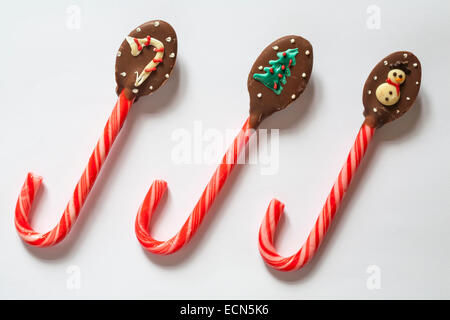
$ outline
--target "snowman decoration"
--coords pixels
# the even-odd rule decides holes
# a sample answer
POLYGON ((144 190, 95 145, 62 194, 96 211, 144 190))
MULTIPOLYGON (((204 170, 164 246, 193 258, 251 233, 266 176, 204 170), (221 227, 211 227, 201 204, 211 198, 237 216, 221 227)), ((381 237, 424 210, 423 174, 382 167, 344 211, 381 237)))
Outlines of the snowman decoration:
POLYGON ((407 68, 408 61, 401 62, 400 60, 389 66, 392 70, 389 71, 386 82, 378 86, 376 90, 376 97, 378 101, 382 104, 386 106, 391 106, 395 104, 399 101, 400 97, 400 86, 405 82, 406 78, 406 74, 410 74, 410 70, 411 69, 407 68))

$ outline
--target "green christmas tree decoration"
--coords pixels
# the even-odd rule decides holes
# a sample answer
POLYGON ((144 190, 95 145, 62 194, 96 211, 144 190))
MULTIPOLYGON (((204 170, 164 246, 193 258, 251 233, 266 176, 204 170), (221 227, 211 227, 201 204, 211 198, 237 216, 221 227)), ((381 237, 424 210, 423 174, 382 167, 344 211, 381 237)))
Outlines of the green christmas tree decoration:
POLYGON ((272 90, 275 94, 280 95, 283 88, 282 85, 286 84, 287 80, 285 79, 291 75, 290 68, 296 64, 295 56, 299 53, 298 48, 293 49, 289 49, 283 52, 278 52, 277 54, 278 60, 270 60, 269 63, 271 67, 264 67, 265 74, 260 74, 256 73, 252 76, 255 80, 259 81, 272 90))

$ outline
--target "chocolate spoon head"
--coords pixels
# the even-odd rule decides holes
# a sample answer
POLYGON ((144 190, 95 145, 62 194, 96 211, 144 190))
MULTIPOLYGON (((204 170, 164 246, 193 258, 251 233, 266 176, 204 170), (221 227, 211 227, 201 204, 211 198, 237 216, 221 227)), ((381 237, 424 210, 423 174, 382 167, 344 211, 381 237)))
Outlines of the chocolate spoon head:
POLYGON ((284 109, 299 97, 306 87, 311 75, 313 63, 313 50, 311 44, 305 39, 299 36, 291 35, 280 38, 265 48, 256 60, 251 69, 248 78, 248 89, 250 97, 250 127, 256 129, 262 121, 273 113, 284 109))
POLYGON ((400 117, 411 108, 418 94, 421 83, 421 65, 419 60, 413 53, 405 51, 399 51, 391 54, 380 61, 371 72, 364 86, 363 95, 363 99, 365 123, 372 127, 377 128, 400 117))
POLYGON ((145 23, 134 29, 123 41, 117 53, 115 69, 115 76, 117 85, 116 92, 119 96, 123 89, 127 98, 136 100, 141 96, 151 94, 164 84, 169 78, 175 64, 177 56, 177 37, 175 32, 171 25, 161 20, 154 20, 145 23))

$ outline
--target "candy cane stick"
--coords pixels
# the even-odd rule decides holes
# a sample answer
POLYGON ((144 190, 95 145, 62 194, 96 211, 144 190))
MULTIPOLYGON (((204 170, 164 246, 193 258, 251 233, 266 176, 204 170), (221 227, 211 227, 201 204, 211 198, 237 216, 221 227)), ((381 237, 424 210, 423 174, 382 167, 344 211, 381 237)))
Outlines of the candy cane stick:
POLYGON ((123 41, 116 55, 116 80, 117 86, 116 91, 120 93, 118 100, 107 122, 103 132, 75 189, 57 226, 47 233, 42 234, 34 231, 30 225, 28 217, 34 200, 42 181, 41 177, 28 172, 28 174, 16 204, 15 217, 15 226, 21 238, 26 242, 35 246, 45 247, 55 245, 66 237, 79 215, 81 209, 86 200, 89 193, 92 188, 101 169, 134 101, 140 97, 151 94, 165 84, 175 65, 177 54, 177 44, 175 31, 168 23, 161 20, 153 20, 145 23, 134 29, 123 41), (147 62, 142 73, 134 81, 132 72, 142 67, 142 61, 147 62), (160 38, 172 39, 165 44, 151 36, 154 35, 160 38), (158 74, 154 73, 157 67, 164 70, 158 74), (168 50, 171 54, 164 57, 164 50, 168 50), (145 35, 145 38, 137 38, 138 35, 145 35), (149 46, 153 46, 154 50, 149 50, 149 46), (141 59, 136 59, 137 55, 141 59))
POLYGON ((324 206, 317 219, 315 224, 306 241, 297 253, 289 257, 282 257, 277 253, 273 243, 274 234, 284 209, 284 204, 274 198, 270 203, 259 231, 259 249, 262 257, 267 264, 276 269, 283 271, 288 271, 297 270, 301 268, 313 257, 324 238, 332 222, 336 212, 365 153, 374 133, 375 129, 363 123, 349 154, 346 162, 341 170, 337 179, 333 186, 324 206))
POLYGON ((136 235, 139 241, 147 251, 157 254, 171 254, 182 248, 194 236, 212 204, 225 183, 236 163, 238 156, 245 147, 254 131, 249 126, 248 118, 235 140, 224 156, 221 163, 214 173, 191 214, 178 233, 170 239, 166 241, 158 241, 151 236, 148 229, 153 214, 160 200, 167 188, 167 182, 160 180, 155 181, 151 186, 145 198, 138 211, 135 224, 136 235))
POLYGON ((80 178, 59 222, 51 231, 42 234, 35 231, 30 225, 28 217, 34 200, 42 181, 42 177, 29 173, 28 174, 17 201, 15 213, 15 225, 19 235, 24 241, 31 245, 42 247, 52 246, 64 239, 79 216, 80 211, 90 192, 116 138, 125 120, 132 105, 133 101, 127 99, 123 90, 106 124, 102 135, 98 141, 96 146, 83 173, 80 178))
POLYGON ((307 40, 299 36, 291 35, 278 39, 265 48, 252 66, 247 83, 250 99, 250 115, 217 169, 189 217, 178 233, 168 241, 158 241, 151 236, 148 229, 152 215, 167 187, 166 182, 160 180, 153 183, 138 211, 135 226, 136 234, 139 241, 147 251, 158 254, 171 254, 183 247, 195 234, 217 195, 234 167, 238 156, 247 143, 251 135, 263 120, 274 113, 284 109, 299 97, 306 87, 312 70, 312 46, 307 40), (289 80, 289 89, 282 89, 289 80), (267 63, 270 67, 263 68, 267 63), (272 70, 277 70, 275 75, 272 70), (265 74, 260 73, 264 70, 265 74))
POLYGON ((279 255, 273 245, 274 234, 285 205, 275 199, 271 201, 259 231, 259 250, 266 263, 276 269, 283 271, 297 270, 304 266, 315 254, 332 222, 336 212, 373 136, 375 129, 395 120, 405 114, 412 106, 419 92, 421 81, 421 63, 413 53, 406 51, 397 51, 383 58, 374 68, 367 78, 363 91, 363 102, 365 119, 345 164, 341 170, 337 179, 314 226, 305 243, 297 253, 286 258, 279 255), (394 81, 398 83, 398 88, 391 85, 394 81), (395 89, 399 89, 402 93, 398 92, 394 97, 395 89), (383 83, 387 76, 388 83, 383 83))

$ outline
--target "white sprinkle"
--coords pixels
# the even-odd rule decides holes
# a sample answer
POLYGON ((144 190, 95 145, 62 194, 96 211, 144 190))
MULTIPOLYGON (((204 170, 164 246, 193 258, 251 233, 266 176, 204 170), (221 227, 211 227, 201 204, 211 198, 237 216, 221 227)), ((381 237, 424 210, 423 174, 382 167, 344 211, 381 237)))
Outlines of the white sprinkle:
POLYGON ((153 90, 153 86, 150 86, 149 89, 152 90, 153 90))
POLYGON ((419 81, 416 81, 416 85, 419 85, 419 81))
POLYGON ((384 65, 388 65, 388 61, 384 61, 384 65))
POLYGON ((410 97, 406 97, 406 100, 409 101, 410 99, 410 97))
POLYGON ((292 101, 293 100, 297 97, 296 96, 294 93, 291 97, 292 101))
POLYGON ((404 58, 407 58, 409 56, 405 53, 403 54, 404 58))
POLYGON ((306 78, 306 73, 302 73, 301 77, 302 75, 302 78, 306 78))
POLYGON ((169 74, 165 74, 165 78, 169 79, 167 78, 169 78, 169 74))
POLYGON ((262 96, 262 93, 258 93, 257 96, 259 98, 263 97, 262 96))
POLYGON ((309 56, 310 55, 310 51, 308 50, 306 50, 305 53, 306 56, 309 56))
POLYGON ((400 114, 400 110, 396 110, 397 115, 399 112, 400 114))
POLYGON ((417 62, 416 64, 415 62, 413 65, 414 68, 417 68, 418 66, 417 62))
POLYGON ((290 41, 292 44, 295 43, 295 39, 292 38, 290 41))
POLYGON ((171 53, 169 56, 170 58, 174 58, 175 57, 175 53, 171 53))
POLYGON ((126 72, 124 72, 120 73, 121 76, 125 77, 127 75, 126 72))
POLYGON ((120 57, 121 55, 121 51, 118 51, 117 53, 117 57, 120 57))
POLYGON ((132 92, 136 94, 136 92, 137 94, 139 90, 137 89, 133 89, 132 92))
POLYGON ((367 93, 370 95, 372 93, 371 89, 370 91, 369 89, 367 93))
POLYGON ((141 31, 141 28, 137 27, 139 28, 136 28, 136 31, 139 32, 141 31))
POLYGON ((271 47, 275 50, 279 50, 279 48, 280 47, 276 46, 271 47))
POLYGON ((259 66, 258 68, 259 70, 263 70, 263 66, 259 66))
POLYGON ((373 111, 376 112, 377 112, 377 108, 373 108, 373 111))
POLYGON ((172 38, 170 36, 165 39, 167 43, 168 42, 171 42, 172 38))
POLYGON ((378 79, 377 76, 374 76, 373 79, 376 80, 378 79))
POLYGON ((160 21, 155 21, 154 24, 155 27, 158 27, 160 23, 158 22, 160 21))

